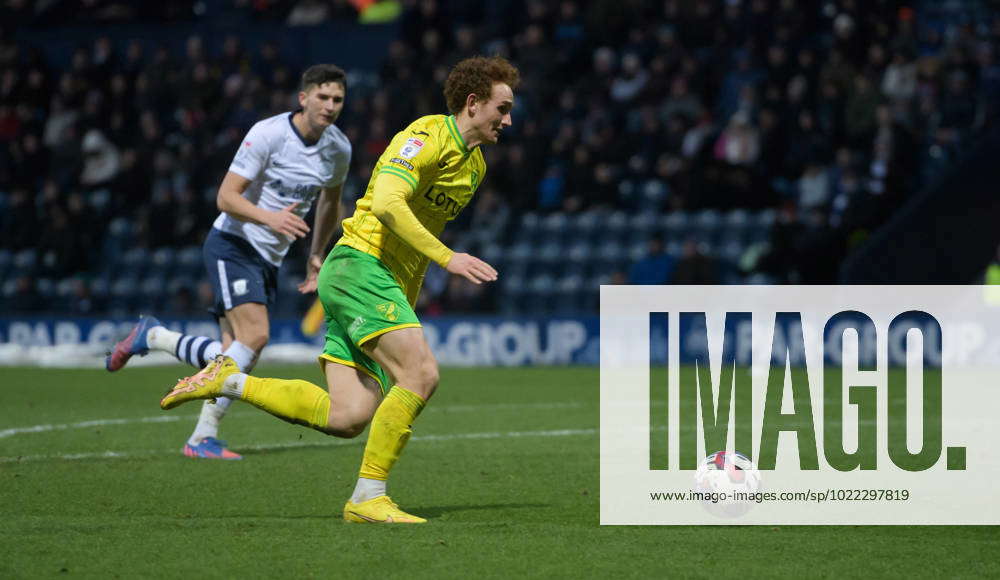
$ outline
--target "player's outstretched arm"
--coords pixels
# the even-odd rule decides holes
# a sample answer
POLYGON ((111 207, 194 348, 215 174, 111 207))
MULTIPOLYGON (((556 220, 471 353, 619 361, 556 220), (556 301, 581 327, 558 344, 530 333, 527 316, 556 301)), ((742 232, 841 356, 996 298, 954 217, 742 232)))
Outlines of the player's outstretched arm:
POLYGON ((371 211, 382 224, 416 250, 445 268, 454 252, 428 231, 415 215, 407 203, 407 198, 412 192, 408 184, 393 175, 382 173, 376 179, 372 201, 371 211))
POLYGON ((231 171, 224 177, 217 196, 217 205, 218 209, 239 220, 268 226, 277 233, 292 237, 303 238, 309 233, 309 225, 292 211, 300 202, 295 202, 279 211, 273 212, 258 207, 242 196, 251 181, 231 171))
POLYGON ((381 174, 377 177, 372 203, 372 213, 391 231, 415 249, 437 263, 451 273, 462 276, 477 284, 497 280, 497 273, 490 265, 471 255, 462 253, 456 254, 426 229, 413 212, 406 201, 407 194, 412 193, 405 182, 391 175, 381 174))

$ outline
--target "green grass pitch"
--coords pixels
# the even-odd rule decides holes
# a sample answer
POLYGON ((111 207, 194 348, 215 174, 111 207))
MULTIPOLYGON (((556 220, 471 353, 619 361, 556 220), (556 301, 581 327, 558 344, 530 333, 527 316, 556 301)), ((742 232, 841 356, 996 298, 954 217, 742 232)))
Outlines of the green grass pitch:
MULTIPOLYGON (((596 369, 444 369, 438 393, 415 426, 414 437, 393 473, 389 491, 403 507, 432 520, 425 526, 361 526, 342 523, 340 511, 353 486, 365 437, 342 441, 284 423, 240 402, 233 405, 221 432, 246 459, 239 462, 195 461, 179 453, 200 408, 192 404, 165 414, 158 409, 157 398, 188 368, 131 368, 113 375, 97 370, 0 369, 0 579, 60 576, 115 577, 495 578, 686 577, 907 577, 998 577, 1000 538, 997 527, 676 527, 601 527, 598 523, 598 373, 596 369)), ((259 368, 259 375, 322 380, 316 366, 259 368)))

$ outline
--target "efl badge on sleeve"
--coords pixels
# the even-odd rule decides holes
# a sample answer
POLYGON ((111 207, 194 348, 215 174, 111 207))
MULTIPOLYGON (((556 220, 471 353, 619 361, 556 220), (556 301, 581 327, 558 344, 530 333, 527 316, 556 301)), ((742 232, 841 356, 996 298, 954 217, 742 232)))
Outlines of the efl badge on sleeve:
POLYGON ((417 155, 424 145, 424 141, 416 138, 408 138, 406 142, 400 150, 399 154, 401 158, 412 159, 417 155))

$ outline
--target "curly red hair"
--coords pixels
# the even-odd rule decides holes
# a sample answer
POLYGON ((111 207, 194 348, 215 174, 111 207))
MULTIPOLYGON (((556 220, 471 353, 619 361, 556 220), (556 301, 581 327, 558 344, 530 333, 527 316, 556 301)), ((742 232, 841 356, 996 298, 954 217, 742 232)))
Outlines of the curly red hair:
POLYGON ((518 84, 520 79, 519 70, 504 58, 499 56, 487 57, 478 56, 465 59, 456 64, 450 72, 444 86, 444 93, 449 111, 453 114, 457 115, 464 109, 468 95, 473 94, 480 100, 486 100, 490 98, 493 85, 499 83, 505 83, 514 90, 518 84))

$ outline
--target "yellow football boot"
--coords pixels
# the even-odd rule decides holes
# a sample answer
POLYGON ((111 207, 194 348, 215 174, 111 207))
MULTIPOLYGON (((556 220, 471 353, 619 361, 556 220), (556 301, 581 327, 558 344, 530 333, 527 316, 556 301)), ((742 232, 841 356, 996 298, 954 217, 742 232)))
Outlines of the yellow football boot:
POLYGON ((426 519, 404 512, 387 496, 383 495, 360 503, 347 502, 344 509, 343 517, 346 522, 357 523, 405 523, 409 524, 426 523, 426 519))
POLYGON ((206 367, 194 375, 180 380, 160 401, 160 407, 164 410, 168 410, 189 401, 199 399, 213 399, 221 395, 224 381, 233 374, 241 371, 233 359, 220 353, 206 367))

